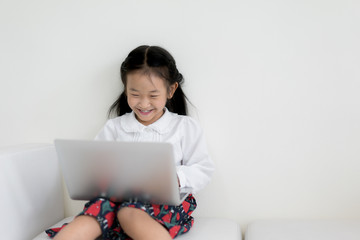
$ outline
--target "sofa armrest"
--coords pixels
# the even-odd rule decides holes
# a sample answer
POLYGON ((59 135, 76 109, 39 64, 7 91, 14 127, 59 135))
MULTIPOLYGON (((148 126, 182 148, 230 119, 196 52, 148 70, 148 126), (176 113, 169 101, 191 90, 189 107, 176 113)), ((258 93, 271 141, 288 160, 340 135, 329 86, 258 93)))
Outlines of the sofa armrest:
POLYGON ((55 223, 64 217, 64 210, 62 180, 54 146, 50 144, 30 144, 11 147, 0 148, 0 187, 1 191, 0 206, 2 206, 2 214, 0 227, 2 235, 2 239, 31 239, 47 227, 55 223))

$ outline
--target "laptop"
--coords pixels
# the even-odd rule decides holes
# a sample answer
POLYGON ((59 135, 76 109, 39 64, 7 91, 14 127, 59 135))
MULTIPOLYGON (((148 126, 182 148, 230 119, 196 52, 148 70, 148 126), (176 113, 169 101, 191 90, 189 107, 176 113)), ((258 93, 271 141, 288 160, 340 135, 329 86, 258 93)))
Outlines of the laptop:
POLYGON ((102 141, 76 140, 56 139, 54 142, 59 162, 67 189, 70 197, 75 200, 90 200, 96 197, 103 197, 115 202, 138 199, 139 201, 157 204, 180 205, 191 191, 191 189, 179 188, 178 183, 174 158, 174 150, 172 144, 168 143, 152 142, 136 142, 102 141))

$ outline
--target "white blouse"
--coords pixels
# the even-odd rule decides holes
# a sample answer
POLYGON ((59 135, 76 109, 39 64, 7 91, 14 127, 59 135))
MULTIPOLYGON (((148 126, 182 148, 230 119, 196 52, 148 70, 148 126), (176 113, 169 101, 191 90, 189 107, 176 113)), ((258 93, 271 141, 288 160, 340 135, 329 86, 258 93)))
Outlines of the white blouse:
POLYGON ((175 163, 181 188, 192 188, 192 192, 195 193, 205 187, 209 182, 214 168, 214 164, 208 153, 205 139, 202 130, 196 121, 188 116, 180 115, 170 112, 165 108, 165 112, 161 118, 152 124, 146 126, 140 123, 136 118, 134 112, 128 113, 122 116, 108 120, 103 128, 96 137, 95 140, 117 141, 137 141, 168 142, 173 144, 175 151, 175 163))

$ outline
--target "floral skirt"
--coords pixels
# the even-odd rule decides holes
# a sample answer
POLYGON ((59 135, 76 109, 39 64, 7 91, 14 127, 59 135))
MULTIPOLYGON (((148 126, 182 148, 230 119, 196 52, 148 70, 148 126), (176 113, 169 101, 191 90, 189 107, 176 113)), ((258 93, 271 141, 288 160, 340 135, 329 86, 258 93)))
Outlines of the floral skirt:
MULTIPOLYGON (((197 206, 195 198, 190 194, 184 201, 183 203, 178 206, 147 204, 135 200, 120 203, 111 201, 104 198, 97 198, 92 200, 85 204, 83 211, 77 216, 84 215, 94 216, 99 223, 102 231, 102 239, 107 240, 126 240, 131 239, 121 228, 117 218, 117 212, 124 207, 130 207, 140 209, 146 212, 154 219, 165 227, 168 231, 171 237, 174 238, 181 234, 189 231, 195 221, 191 215, 197 206)), ((61 228, 52 228, 45 231, 49 237, 53 238, 62 228, 67 227, 65 223, 61 228)))

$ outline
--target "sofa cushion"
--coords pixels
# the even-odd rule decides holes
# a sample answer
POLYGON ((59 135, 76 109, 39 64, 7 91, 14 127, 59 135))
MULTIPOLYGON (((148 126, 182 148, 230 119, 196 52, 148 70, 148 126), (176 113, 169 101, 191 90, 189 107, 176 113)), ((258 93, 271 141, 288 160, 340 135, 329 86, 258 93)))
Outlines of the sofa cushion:
POLYGON ((360 221, 350 221, 310 220, 262 220, 260 221, 255 221, 248 226, 244 240, 319 240, 360 240, 360 221))
POLYGON ((194 225, 191 230, 187 233, 179 236, 175 239, 182 240, 217 240, 221 239, 228 240, 241 240, 241 233, 239 225, 235 222, 230 220, 224 219, 211 218, 199 217, 195 217, 194 225))
MULTIPOLYGON (((182 240, 217 240, 221 239, 232 240, 241 240, 241 237, 239 225, 235 222, 230 220, 222 219, 210 218, 206 218, 196 217, 194 225, 189 232, 178 237, 175 239, 182 240)), ((53 226, 51 227, 59 227, 66 223, 71 221, 73 218, 72 216, 61 221, 53 226)), ((35 238, 32 240, 49 240, 45 232, 42 232, 35 238)))

